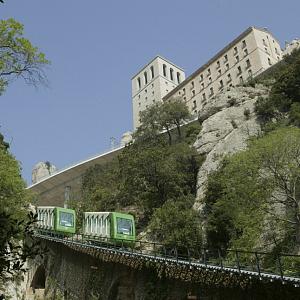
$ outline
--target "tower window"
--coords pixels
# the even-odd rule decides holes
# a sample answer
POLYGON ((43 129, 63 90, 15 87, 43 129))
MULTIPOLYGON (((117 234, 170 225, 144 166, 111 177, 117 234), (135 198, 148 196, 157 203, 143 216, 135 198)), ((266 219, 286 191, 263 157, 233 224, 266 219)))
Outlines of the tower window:
POLYGON ((174 76, 173 72, 174 74, 174 72, 172 68, 170 68, 170 78, 173 82, 174 78, 173 74, 174 76))
POLYGON ((245 48, 246 46, 246 41, 244 39, 242 42, 242 48, 245 48))
POLYGON ((180 74, 181 73, 177 72, 177 79, 178 85, 181 81, 180 74))
POLYGON ((137 80, 138 85, 138 89, 142 88, 141 87, 141 81, 140 76, 137 80))
POLYGON ((167 70, 166 69, 167 67, 164 63, 163 66, 163 76, 165 76, 166 78, 167 74, 167 70))
POLYGON ((220 85, 220 89, 222 89, 224 87, 223 80, 220 80, 219 85, 220 85))
POLYGON ((154 67, 152 66, 150 67, 151 75, 151 79, 155 78, 154 77, 154 67))
POLYGON ((248 58, 246 61, 246 68, 249 68, 251 65, 250 60, 248 58))
POLYGON ((268 59, 268 64, 271 65, 272 65, 271 59, 269 57, 268 59))
POLYGON ((148 83, 147 72, 144 72, 144 81, 146 85, 148 83))

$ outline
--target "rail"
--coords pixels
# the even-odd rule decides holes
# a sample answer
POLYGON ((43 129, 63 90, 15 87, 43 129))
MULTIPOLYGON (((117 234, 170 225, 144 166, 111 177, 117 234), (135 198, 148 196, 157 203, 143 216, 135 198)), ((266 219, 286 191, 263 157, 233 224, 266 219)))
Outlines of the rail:
POLYGON ((300 287, 300 255, 287 254, 281 253, 276 254, 267 252, 253 251, 249 251, 234 249, 225 250, 219 249, 205 249, 200 247, 197 249, 196 245, 190 248, 178 245, 171 247, 167 247, 162 244, 153 242, 141 241, 130 242, 125 240, 117 240, 104 237, 99 237, 76 234, 67 237, 55 232, 40 230, 35 233, 35 237, 65 244, 70 246, 101 251, 125 255, 129 257, 137 257, 149 261, 171 263, 179 266, 186 265, 192 266, 201 269, 205 269, 213 271, 228 272, 257 278, 260 280, 278 281, 292 283, 296 287, 300 287))

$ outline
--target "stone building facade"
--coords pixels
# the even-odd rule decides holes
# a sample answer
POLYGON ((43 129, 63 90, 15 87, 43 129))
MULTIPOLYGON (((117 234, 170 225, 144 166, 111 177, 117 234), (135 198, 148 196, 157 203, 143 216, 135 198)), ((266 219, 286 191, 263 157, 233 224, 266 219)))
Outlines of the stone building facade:
MULTIPOLYGON (((166 101, 179 96, 186 102, 192 114, 197 114, 201 108, 207 104, 210 99, 228 87, 238 85, 251 78, 256 76, 282 59, 282 51, 279 43, 273 35, 266 28, 262 29, 254 27, 250 27, 242 33, 206 63, 184 80, 178 82, 176 75, 172 76, 175 82, 163 75, 170 73, 164 71, 164 63, 167 60, 157 57, 138 73, 132 80, 133 121, 135 130, 139 125, 139 113, 145 109, 150 105, 157 101, 166 101), (139 89, 139 82, 143 77, 143 73, 157 60, 160 62, 156 64, 156 72, 162 74, 161 79, 158 85, 160 92, 154 92, 155 97, 155 101, 146 98, 147 93, 143 93, 144 88, 148 92, 152 93, 151 88, 146 88, 146 84, 139 89)), ((182 72, 181 78, 184 79, 184 73, 177 67, 176 72, 182 72)), ((169 62, 168 68, 175 65, 169 62)), ((148 86, 151 85, 149 81, 148 86)))
POLYGON ((132 94, 133 116, 133 126, 135 130, 140 124, 139 117, 139 113, 147 108, 151 105, 159 101, 179 84, 185 80, 185 75, 184 70, 167 60, 160 56, 157 56, 151 61, 136 74, 132 79, 132 94))

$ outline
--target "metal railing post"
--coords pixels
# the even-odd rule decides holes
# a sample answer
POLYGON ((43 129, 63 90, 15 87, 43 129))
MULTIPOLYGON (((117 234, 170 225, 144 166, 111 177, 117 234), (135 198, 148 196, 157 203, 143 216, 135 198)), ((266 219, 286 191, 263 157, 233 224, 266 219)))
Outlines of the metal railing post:
POLYGON ((259 259, 258 254, 256 251, 255 254, 257 269, 260 277, 261 273, 260 263, 259 259))
POLYGON ((219 263, 221 267, 222 268, 223 268, 223 264, 220 250, 219 248, 218 250, 219 263))
POLYGON ((237 268, 240 274, 241 271, 239 257, 239 252, 236 250, 235 249, 235 254, 236 258, 237 268))
POLYGON ((282 266, 280 253, 279 255, 278 253, 277 258, 278 264, 281 278, 283 282, 283 271, 282 266))

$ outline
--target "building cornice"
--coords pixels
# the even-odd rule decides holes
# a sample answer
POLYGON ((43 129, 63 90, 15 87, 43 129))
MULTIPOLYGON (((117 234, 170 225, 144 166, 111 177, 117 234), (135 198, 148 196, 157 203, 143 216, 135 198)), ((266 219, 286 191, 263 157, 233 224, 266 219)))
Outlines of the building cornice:
POLYGON ((160 55, 156 55, 148 64, 143 67, 133 76, 132 76, 131 80, 133 80, 141 71, 145 69, 150 65, 158 58, 159 58, 170 64, 176 68, 184 72, 184 69, 176 65, 167 59, 160 55))

